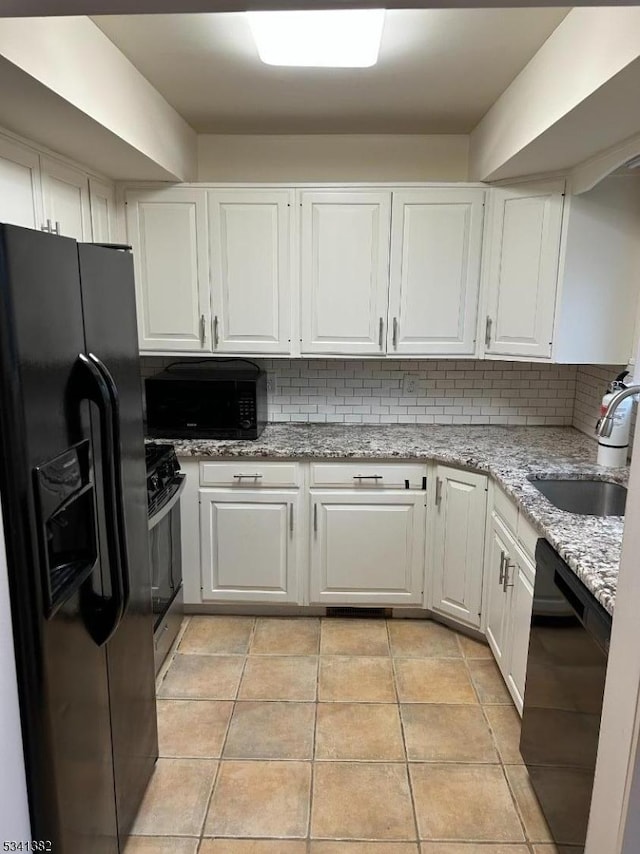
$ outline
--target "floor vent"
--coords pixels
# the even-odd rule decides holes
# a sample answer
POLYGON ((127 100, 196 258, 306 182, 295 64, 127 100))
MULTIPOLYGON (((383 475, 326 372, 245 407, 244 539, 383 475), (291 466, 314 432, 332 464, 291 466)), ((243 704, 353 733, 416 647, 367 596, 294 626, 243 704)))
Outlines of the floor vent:
POLYGON ((350 607, 328 607, 326 610, 326 617, 351 618, 360 618, 379 619, 392 618, 392 608, 350 607))

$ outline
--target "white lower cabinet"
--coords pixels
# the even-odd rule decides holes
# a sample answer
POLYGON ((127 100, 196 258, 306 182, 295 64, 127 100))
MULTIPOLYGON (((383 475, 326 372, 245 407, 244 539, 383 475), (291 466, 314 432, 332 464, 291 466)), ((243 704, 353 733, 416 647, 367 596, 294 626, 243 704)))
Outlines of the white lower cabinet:
POLYGON ((504 570, 505 562, 514 550, 515 542, 508 530, 494 510, 491 515, 490 529, 485 559, 486 599, 486 636, 497 663, 503 673, 505 669, 503 662, 508 656, 507 646, 508 624, 508 596, 504 584, 504 570))
POLYGON ((232 602, 297 603, 299 598, 299 574, 303 560, 301 552, 301 529, 302 517, 299 491, 239 489, 224 491, 201 489, 199 493, 202 595, 202 601, 232 602))
POLYGON ((510 658, 506 675, 507 685, 518 709, 522 713, 526 675, 535 575, 535 567, 522 550, 516 547, 515 565, 509 570, 508 586, 513 585, 511 595, 509 629, 510 658))
POLYGON ((421 604, 423 596, 425 527, 425 493, 420 491, 366 489, 311 492, 311 557, 310 602, 316 604, 388 606, 398 604, 421 604))
POLYGON ((522 714, 526 675, 535 574, 535 564, 519 543, 495 509, 491 516, 485 562, 486 637, 517 709, 522 714))
POLYGON ((476 628, 480 627, 483 577, 483 558, 486 512, 487 476, 442 466, 437 466, 436 474, 435 512, 433 530, 432 593, 431 609, 476 628))

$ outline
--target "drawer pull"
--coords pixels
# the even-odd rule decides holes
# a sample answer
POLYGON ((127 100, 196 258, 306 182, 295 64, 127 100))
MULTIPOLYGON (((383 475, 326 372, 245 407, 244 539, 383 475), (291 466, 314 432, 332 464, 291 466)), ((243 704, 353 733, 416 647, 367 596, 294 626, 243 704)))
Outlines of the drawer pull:
POLYGON ((313 525, 314 533, 317 534, 318 528, 318 511, 317 513, 318 505, 314 503, 313 512, 313 525))
POLYGON ((355 480, 364 480, 368 479, 379 480, 383 479, 384 475, 375 474, 370 475, 354 475, 353 478, 355 480))
POLYGON ((291 534, 293 534, 294 530, 294 508, 293 503, 289 505, 289 529, 291 534))
POLYGON ((440 506, 442 498, 442 489, 443 483, 442 479, 438 477, 436 480, 436 485, 435 502, 436 506, 440 506))
POLYGON ((504 570, 505 560, 506 556, 504 551, 501 550, 500 566, 499 575, 499 584, 503 586, 504 580, 504 570))
POLYGON ((259 473, 252 474, 234 474, 233 477, 235 479, 258 479, 263 477, 263 475, 259 473))

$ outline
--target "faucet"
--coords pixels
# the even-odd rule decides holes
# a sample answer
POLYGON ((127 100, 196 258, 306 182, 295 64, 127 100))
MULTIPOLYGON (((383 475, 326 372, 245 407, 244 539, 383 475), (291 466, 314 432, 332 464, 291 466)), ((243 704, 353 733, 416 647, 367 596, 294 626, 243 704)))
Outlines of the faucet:
POLYGON ((623 388, 614 395, 609 402, 605 413, 599 420, 596 426, 596 436, 607 438, 611 436, 614 424, 614 420, 613 416, 617 408, 622 401, 628 397, 640 394, 640 385, 630 385, 623 388))

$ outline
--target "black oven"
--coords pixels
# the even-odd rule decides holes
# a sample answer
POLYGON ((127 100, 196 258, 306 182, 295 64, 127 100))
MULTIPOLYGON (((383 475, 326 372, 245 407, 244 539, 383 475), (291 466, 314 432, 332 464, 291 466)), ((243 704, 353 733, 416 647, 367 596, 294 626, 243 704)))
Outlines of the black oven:
POLYGON ((263 431, 267 417, 266 375, 256 367, 219 366, 198 368, 179 364, 145 380, 147 432, 152 437, 182 439, 200 438, 207 439, 256 439, 263 431))
POLYGON ((147 471, 148 518, 153 611, 154 619, 155 664, 157 673, 171 648, 180 628, 183 612, 180 499, 186 483, 186 477, 181 471, 172 445, 149 443, 145 448, 147 471))

